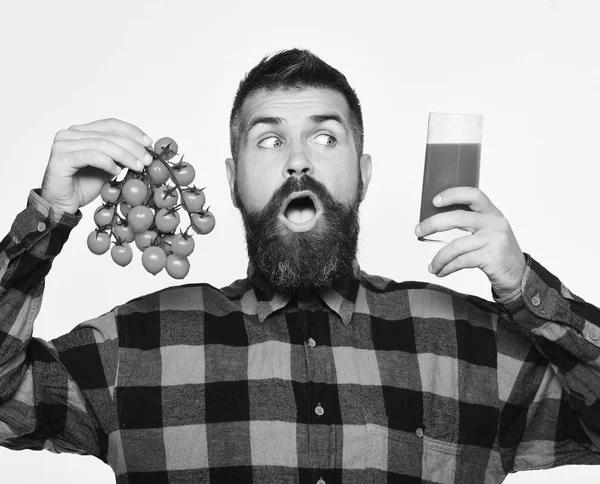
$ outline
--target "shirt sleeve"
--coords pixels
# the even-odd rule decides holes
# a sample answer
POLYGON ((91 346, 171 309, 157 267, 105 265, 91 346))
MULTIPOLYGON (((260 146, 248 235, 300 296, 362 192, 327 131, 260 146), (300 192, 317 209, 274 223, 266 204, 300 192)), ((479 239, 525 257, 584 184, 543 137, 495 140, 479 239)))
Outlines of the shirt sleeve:
POLYGON ((498 324, 498 382, 501 404, 499 438, 503 466, 506 472, 548 468, 569 464, 600 464, 600 309, 572 293, 563 283, 529 255, 525 254, 527 264, 520 289, 501 299, 492 291, 494 299, 501 309, 498 324))
POLYGON ((40 189, 33 189, 29 194, 27 206, 16 218, 9 233, 0 243, 0 445, 13 449, 49 450, 102 456, 106 449, 105 423, 106 415, 96 412, 91 401, 102 402, 107 405, 110 399, 109 382, 115 376, 111 363, 116 341, 112 313, 80 325, 67 335, 48 342, 32 336, 34 322, 41 305, 45 278, 73 228, 77 225, 82 216, 80 210, 73 214, 55 211, 40 195, 40 189))

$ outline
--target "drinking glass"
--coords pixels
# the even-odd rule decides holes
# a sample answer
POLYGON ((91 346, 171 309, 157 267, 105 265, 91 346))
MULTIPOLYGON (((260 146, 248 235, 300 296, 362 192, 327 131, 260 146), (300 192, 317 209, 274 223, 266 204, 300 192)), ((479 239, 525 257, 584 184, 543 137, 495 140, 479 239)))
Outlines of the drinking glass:
MULTIPOLYGON (((436 214, 456 210, 472 211, 467 205, 457 204, 441 207, 434 206, 432 201, 435 196, 448 188, 467 186, 479 188, 480 161, 483 115, 473 115, 437 113, 430 113, 429 116, 419 223, 436 214)), ((447 244, 459 237, 464 236, 466 231, 461 229, 452 229, 422 237, 418 237, 418 241, 447 244)))

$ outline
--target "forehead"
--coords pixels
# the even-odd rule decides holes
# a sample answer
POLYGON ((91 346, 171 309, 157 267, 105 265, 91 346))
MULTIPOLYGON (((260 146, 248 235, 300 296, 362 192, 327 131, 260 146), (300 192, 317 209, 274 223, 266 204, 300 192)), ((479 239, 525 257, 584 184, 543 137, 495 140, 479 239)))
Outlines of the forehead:
POLYGON ((344 96, 337 91, 326 88, 311 88, 288 90, 279 89, 272 91, 261 89, 250 94, 245 100, 242 106, 241 111, 244 129, 256 116, 278 116, 291 121, 303 119, 314 114, 334 113, 340 115, 349 125, 349 106, 344 96))

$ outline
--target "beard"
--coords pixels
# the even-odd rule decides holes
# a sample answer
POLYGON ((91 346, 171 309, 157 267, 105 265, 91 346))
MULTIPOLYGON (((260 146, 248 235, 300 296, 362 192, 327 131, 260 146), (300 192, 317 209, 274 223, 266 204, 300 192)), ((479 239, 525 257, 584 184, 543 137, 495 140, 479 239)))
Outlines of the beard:
POLYGON ((359 181, 354 200, 347 205, 337 202, 329 193, 323 184, 306 175, 300 178, 292 176, 274 193, 269 202, 262 210, 256 211, 247 210, 240 199, 237 183, 234 187, 236 203, 240 210, 245 228, 247 248, 249 258, 274 290, 283 295, 291 295, 296 294, 301 297, 310 297, 332 286, 336 280, 346 278, 352 271, 352 261, 356 258, 358 244, 360 195, 362 191, 362 178, 359 172, 359 181), (312 229, 304 232, 292 232, 278 218, 283 202, 290 194, 305 190, 312 191, 322 204, 323 214, 312 229))

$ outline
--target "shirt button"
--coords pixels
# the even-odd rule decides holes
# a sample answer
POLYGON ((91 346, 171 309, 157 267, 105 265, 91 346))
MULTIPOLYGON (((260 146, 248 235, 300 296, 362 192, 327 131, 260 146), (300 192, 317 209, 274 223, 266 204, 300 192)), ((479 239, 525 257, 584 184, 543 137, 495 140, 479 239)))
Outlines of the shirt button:
POLYGON ((422 438, 424 434, 423 430, 422 428, 418 428, 416 431, 416 433, 417 437, 422 438))
POLYGON ((538 293, 536 293, 533 297, 531 301, 534 306, 539 306, 540 302, 540 298, 538 293))
POLYGON ((311 348, 314 348, 316 345, 316 343, 314 339, 313 338, 309 338, 308 343, 311 348))
POLYGON ((324 414, 324 410, 321 406, 320 404, 315 408, 315 412, 318 416, 322 416, 324 414))
POLYGON ((317 482, 317 484, 326 484, 326 481, 322 478, 320 478, 317 482))
POLYGON ((593 341, 597 341, 598 340, 600 336, 599 336, 598 332, 594 331, 591 331, 590 333, 590 337, 593 341))
POLYGON ((46 224, 43 222, 39 222, 37 226, 37 230, 40 232, 43 232, 46 228, 46 224))

